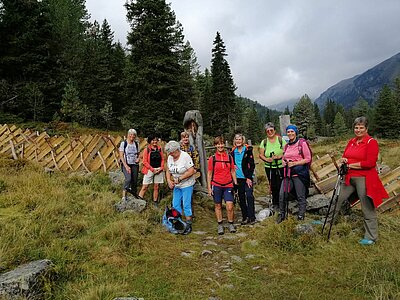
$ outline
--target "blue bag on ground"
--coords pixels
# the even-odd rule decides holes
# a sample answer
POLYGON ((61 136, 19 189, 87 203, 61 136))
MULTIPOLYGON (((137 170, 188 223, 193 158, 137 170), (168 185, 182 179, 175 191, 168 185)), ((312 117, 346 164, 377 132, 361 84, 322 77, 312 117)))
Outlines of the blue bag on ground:
POLYGON ((185 231, 186 227, 186 223, 182 220, 181 215, 175 208, 170 208, 166 207, 162 220, 162 224, 166 227, 169 232, 175 234, 181 234, 185 231))

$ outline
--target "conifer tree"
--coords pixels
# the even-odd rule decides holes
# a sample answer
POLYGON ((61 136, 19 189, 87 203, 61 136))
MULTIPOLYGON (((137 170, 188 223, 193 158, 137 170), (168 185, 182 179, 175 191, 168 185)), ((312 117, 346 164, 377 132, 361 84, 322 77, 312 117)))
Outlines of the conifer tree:
POLYGON ((293 109, 293 121, 297 126, 301 135, 306 138, 315 138, 315 128, 314 107, 309 96, 305 93, 295 105, 293 109))
POLYGON ((393 90, 394 101, 396 109, 396 116, 397 125, 396 125, 398 132, 397 130, 396 137, 399 133, 400 135, 400 77, 397 77, 394 82, 394 92, 393 90))
POLYGON ((181 52, 183 48, 183 39, 182 28, 176 20, 175 15, 170 6, 163 0, 139 0, 135 1, 129 1, 124 5, 127 9, 127 17, 130 24, 131 30, 128 34, 129 56, 130 64, 126 71, 127 76, 126 85, 126 96, 130 110, 126 114, 126 120, 131 120, 129 124, 138 128, 141 133, 146 135, 155 131, 166 138, 181 128, 181 124, 185 111, 192 106, 189 100, 192 96, 192 90, 185 85, 185 73, 181 64, 181 52))
POLYGON ((319 107, 317 103, 314 103, 314 109, 315 131, 316 135, 322 135, 325 133, 323 129, 324 129, 322 125, 322 119, 319 107))
POLYGON ((334 135, 337 137, 343 136, 343 134, 347 133, 347 128, 345 122, 345 120, 341 112, 337 112, 335 116, 334 121, 333 127, 334 135))
POLYGON ((376 133, 383 137, 394 137, 398 132, 398 128, 396 128, 397 121, 396 108, 392 91, 387 85, 384 85, 381 91, 375 107, 375 115, 376 133))
POLYGON ((226 48, 219 32, 218 31, 213 43, 211 66, 211 76, 212 80, 211 95, 211 103, 210 128, 209 130, 211 134, 216 135, 226 133, 233 133, 236 119, 235 112, 235 87, 228 62, 225 57, 227 57, 226 48))
POLYGON ((51 20, 47 3, 40 1, 19 1, 4 0, 0 2, 0 76, 6 89, 11 94, 0 95, 0 102, 7 104, 2 108, 7 111, 21 116, 25 119, 36 119, 34 120, 46 119, 52 113, 42 114, 40 107, 51 107, 53 99, 48 95, 52 94, 53 84, 53 80, 52 76, 56 65, 54 52, 55 50, 55 44, 50 38, 52 34, 51 20))

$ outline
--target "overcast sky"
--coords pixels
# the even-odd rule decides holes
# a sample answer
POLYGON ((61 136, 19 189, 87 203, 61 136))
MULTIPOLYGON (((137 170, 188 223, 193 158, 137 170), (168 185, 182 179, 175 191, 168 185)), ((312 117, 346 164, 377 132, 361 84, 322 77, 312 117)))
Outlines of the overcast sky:
MULTIPOLYGON (((228 54, 227 58, 237 89, 237 94, 250 98, 266 105, 297 98, 306 93, 314 100, 326 89, 339 81, 363 72, 386 59, 400 52, 400 0, 379 0, 287 0, 283 1, 255 0, 171 0, 171 6, 184 28, 185 38, 189 40, 195 51, 202 69, 210 66, 212 44, 217 31, 221 32, 228 54)), ((115 33, 115 38, 124 44, 130 27, 126 19, 125 0, 87 0, 87 8, 92 18, 101 22, 105 17, 115 33)))

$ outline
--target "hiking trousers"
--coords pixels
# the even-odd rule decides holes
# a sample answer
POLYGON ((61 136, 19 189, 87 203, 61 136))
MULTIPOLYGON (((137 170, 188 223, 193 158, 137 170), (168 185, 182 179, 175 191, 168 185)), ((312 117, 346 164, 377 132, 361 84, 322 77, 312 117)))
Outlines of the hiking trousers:
POLYGON ((294 176, 289 178, 283 178, 279 194, 279 203, 280 213, 284 215, 286 214, 286 207, 289 195, 294 189, 298 203, 299 210, 298 215, 300 216, 304 216, 306 212, 306 204, 307 206, 306 197, 306 188, 305 186, 298 176, 294 176))
POLYGON ((241 209, 242 217, 242 218, 244 222, 247 218, 251 221, 255 221, 255 208, 253 192, 253 187, 249 187, 246 182, 246 179, 241 178, 237 178, 238 185, 237 187, 239 200, 239 204, 241 209))
POLYGON ((283 174, 283 168, 273 168, 265 167, 265 170, 268 181, 270 186, 270 190, 272 195, 272 203, 274 208, 278 208, 279 206, 279 194, 282 182, 283 174))
POLYGON ((128 168, 129 167, 131 171, 129 174, 128 172, 123 165, 121 166, 123 173, 125 177, 124 186, 124 190, 129 192, 136 196, 137 192, 137 185, 139 169, 139 165, 137 164, 128 164, 128 168))
MULTIPOLYGON (((343 182, 340 187, 340 191, 336 206, 335 217, 339 214, 341 208, 344 201, 348 199, 355 191, 358 197, 359 198, 364 219, 364 227, 365 231, 364 238, 375 241, 378 239, 378 224, 376 211, 373 202, 371 198, 366 195, 366 190, 365 177, 352 177, 350 180, 350 185, 346 186, 343 182)), ((332 209, 328 216, 327 222, 332 222, 333 209, 332 209)), ((335 203, 332 203, 332 207, 335 207, 335 203)))

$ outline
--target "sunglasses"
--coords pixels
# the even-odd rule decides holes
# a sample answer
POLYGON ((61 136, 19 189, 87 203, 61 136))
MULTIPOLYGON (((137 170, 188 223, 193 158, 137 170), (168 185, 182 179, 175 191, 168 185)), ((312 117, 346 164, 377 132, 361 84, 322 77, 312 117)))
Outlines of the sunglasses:
POLYGON ((270 128, 272 129, 267 129, 266 132, 274 132, 276 130, 274 129, 270 128))

